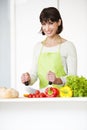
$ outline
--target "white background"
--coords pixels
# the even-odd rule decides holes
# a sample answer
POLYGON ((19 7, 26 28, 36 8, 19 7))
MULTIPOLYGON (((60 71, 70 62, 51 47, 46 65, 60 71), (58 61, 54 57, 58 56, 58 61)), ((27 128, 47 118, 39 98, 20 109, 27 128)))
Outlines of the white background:
MULTIPOLYGON (((58 7, 59 9, 63 20, 64 28, 63 32, 61 33, 61 37, 62 36, 68 40, 72 41, 75 45, 77 50, 78 64, 78 75, 82 75, 86 77, 87 77, 87 62, 86 58, 87 52, 86 50, 87 46, 87 41, 86 37, 87 31, 87 23, 86 25, 87 19, 87 14, 86 16, 87 8, 87 1, 85 0, 80 1, 78 0, 65 0, 67 1, 59 0, 60 1, 54 0, 49 0, 51 1, 43 0, 45 1, 37 0, 39 1, 32 0, 31 2, 27 0, 16 0, 15 3, 15 8, 14 12, 15 16, 15 47, 13 47, 15 55, 15 64, 13 61, 14 70, 12 67, 12 74, 11 78, 12 86, 22 89, 20 90, 21 92, 23 87, 19 87, 24 85, 20 81, 21 74, 30 70, 33 56, 33 49, 35 45, 38 41, 41 41, 44 37, 39 33, 41 25, 40 24, 39 19, 39 15, 41 11, 44 7, 53 6, 58 7)), ((35 83, 34 87, 38 87, 37 83, 36 85, 35 83)))
MULTIPOLYGON (((77 98, 77 101, 75 98, 67 99, 58 98, 58 99, 38 99, 25 99, 20 98, 18 99, 8 99, 6 100, 0 99, 0 130, 34 130, 39 130, 43 129, 56 130, 87 130, 87 101, 82 98, 83 100, 77 98)), ((48 0, 50 1, 44 0, 31 0, 33 1, 25 0, 11 0, 11 54, 11 81, 12 87, 19 88, 22 90, 22 85, 20 79, 21 74, 24 72, 29 70, 31 66, 33 50, 34 45, 40 40, 42 40, 43 37, 38 33, 40 29, 39 16, 39 14, 43 7, 48 6, 55 6, 57 7, 58 2, 55 0, 48 0)), ((64 30, 62 34, 61 35, 72 41, 73 41, 76 46, 78 55, 78 74, 81 75, 87 76, 87 64, 86 57, 87 53, 86 49, 87 47, 86 43, 87 41, 86 36, 87 32, 87 28, 86 24, 87 20, 86 11, 87 13, 87 7, 86 9, 87 4, 86 0, 78 1, 80 0, 60 0, 59 3, 59 7, 64 23, 64 30)))
POLYGON ((86 77, 87 77, 87 62, 86 58, 87 52, 87 23, 86 25, 87 21, 87 14, 86 16, 87 8, 87 1, 85 0, 66 0, 64 3, 64 0, 60 0, 59 3, 59 8, 61 12, 64 23, 64 32, 63 30, 62 35, 73 42, 74 42, 75 45, 77 50, 78 62, 78 75, 82 75, 86 77))
POLYGON ((87 32, 87 14, 86 16, 87 8, 87 1, 85 0, 80 0, 82 1, 76 0, 65 0, 67 1, 61 0, 48 0, 50 1, 44 0, 34 0, 30 1, 26 0, 0 0, 0 86, 12 87, 16 87, 22 86, 20 79, 22 73, 30 70, 31 66, 33 50, 34 46, 37 42, 42 40, 44 37, 39 32, 40 28, 39 15, 42 9, 43 8, 49 6, 54 6, 59 8, 61 15, 63 19, 64 29, 61 35, 68 40, 72 41, 75 45, 77 50, 78 62, 78 75, 82 75, 86 77, 87 77, 87 62, 86 58, 87 52, 86 50, 87 46, 87 40, 86 36, 87 32))

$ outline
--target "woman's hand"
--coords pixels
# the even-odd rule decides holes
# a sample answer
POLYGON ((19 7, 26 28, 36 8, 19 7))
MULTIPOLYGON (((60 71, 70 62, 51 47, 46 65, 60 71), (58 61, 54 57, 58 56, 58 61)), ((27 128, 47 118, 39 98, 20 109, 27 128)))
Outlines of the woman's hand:
POLYGON ((24 85, 27 81, 29 83, 31 79, 30 74, 26 72, 27 73, 23 73, 21 77, 21 80, 24 85))
POLYGON ((50 71, 49 71, 47 75, 47 80, 52 82, 54 84, 62 84, 63 83, 61 79, 62 78, 57 78, 54 72, 50 71))
POLYGON ((56 80, 56 76, 54 72, 50 71, 49 71, 47 75, 47 80, 52 82, 52 83, 56 80))

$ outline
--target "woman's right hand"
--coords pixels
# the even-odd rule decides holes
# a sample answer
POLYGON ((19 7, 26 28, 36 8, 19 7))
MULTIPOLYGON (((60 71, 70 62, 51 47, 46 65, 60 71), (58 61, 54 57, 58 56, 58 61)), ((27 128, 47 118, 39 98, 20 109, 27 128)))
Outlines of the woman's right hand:
POLYGON ((29 82, 27 83, 29 83, 31 79, 30 75, 27 71, 26 73, 23 73, 21 77, 21 79, 22 83, 26 85, 25 83, 29 82))

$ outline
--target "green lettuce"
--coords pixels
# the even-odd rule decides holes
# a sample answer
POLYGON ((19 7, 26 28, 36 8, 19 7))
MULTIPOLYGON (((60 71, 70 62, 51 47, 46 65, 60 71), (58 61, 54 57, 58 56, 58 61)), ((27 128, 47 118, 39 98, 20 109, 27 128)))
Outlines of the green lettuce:
POLYGON ((87 79, 85 77, 81 76, 75 76, 77 75, 73 76, 75 75, 69 75, 71 76, 67 76, 66 83, 65 85, 69 86, 72 90, 73 92, 73 97, 87 97, 87 79))

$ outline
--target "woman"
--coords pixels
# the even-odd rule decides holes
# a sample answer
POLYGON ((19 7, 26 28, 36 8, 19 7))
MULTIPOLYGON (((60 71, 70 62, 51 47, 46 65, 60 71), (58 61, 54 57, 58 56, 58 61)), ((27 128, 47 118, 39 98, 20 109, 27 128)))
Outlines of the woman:
POLYGON ((73 43, 61 37, 60 34, 62 32, 63 28, 63 24, 61 16, 58 10, 54 7, 49 7, 43 9, 40 15, 41 29, 41 33, 46 36, 45 40, 42 41, 36 45, 34 53, 34 57, 32 67, 32 73, 24 73, 21 78, 22 83, 26 84, 26 85, 30 84, 30 85, 34 84, 37 79, 39 78, 40 84, 40 88, 45 88, 48 84, 50 82, 54 83, 52 84, 63 85, 66 81, 67 74, 68 75, 76 75, 77 67, 77 56, 75 47, 73 43))

